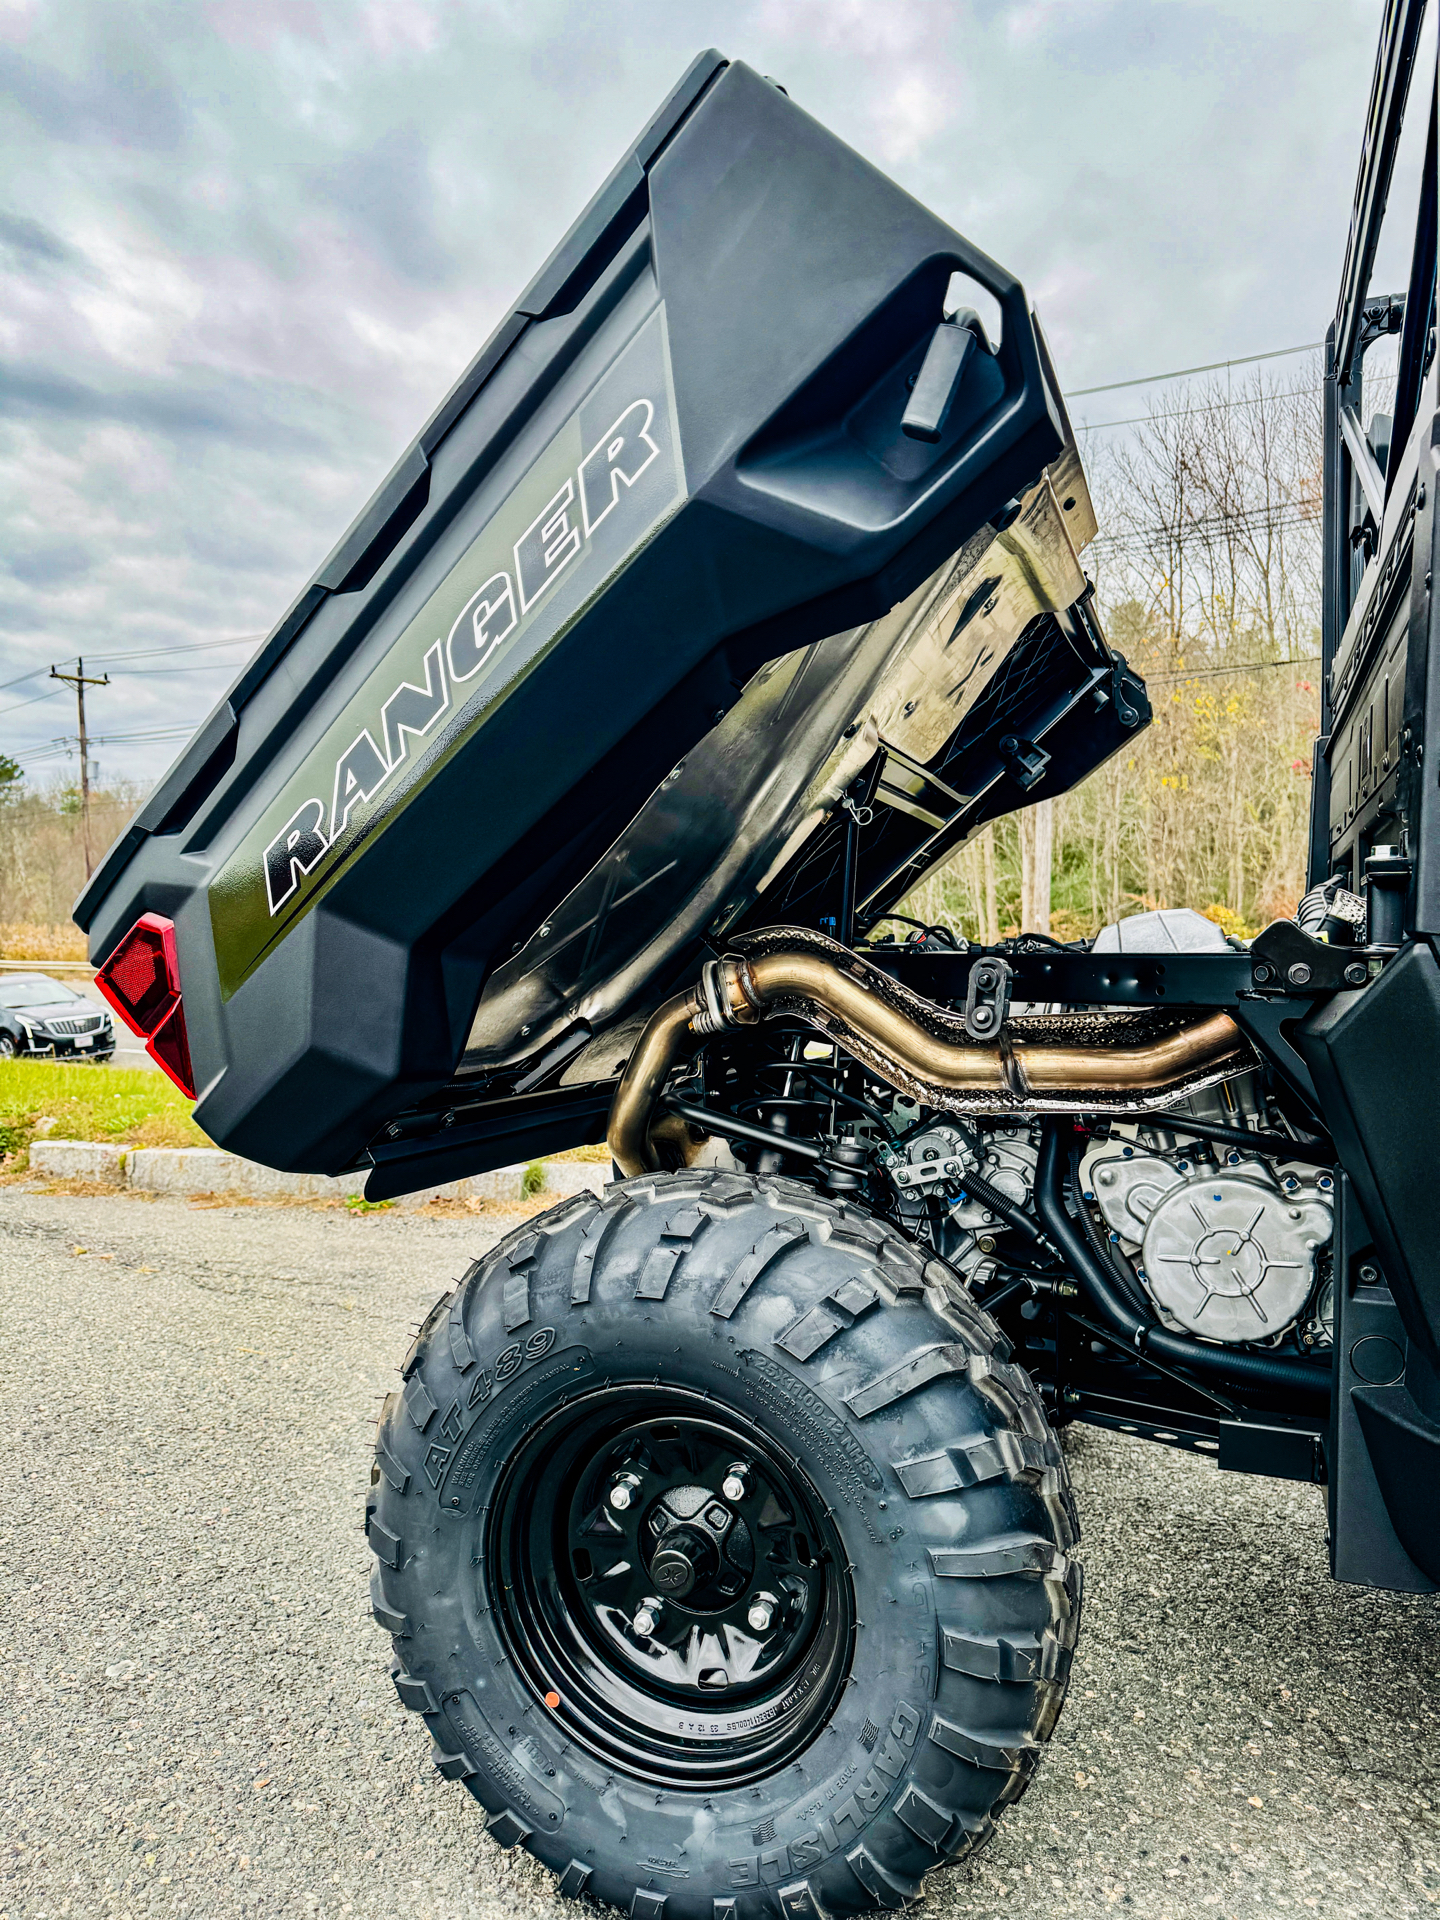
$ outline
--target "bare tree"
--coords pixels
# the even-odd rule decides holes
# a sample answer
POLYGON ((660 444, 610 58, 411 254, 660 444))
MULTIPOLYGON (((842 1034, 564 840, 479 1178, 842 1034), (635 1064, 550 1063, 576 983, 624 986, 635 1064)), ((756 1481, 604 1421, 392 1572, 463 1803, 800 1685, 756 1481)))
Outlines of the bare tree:
POLYGON ((1024 810, 1018 821, 1021 856, 1021 888, 1020 931, 1050 933, 1051 927, 1055 810, 1054 800, 1047 798, 1024 810))
POLYGON ((1218 379, 1158 405, 1129 440, 1089 457, 1101 531, 1089 554, 1109 638, 1148 682, 1154 722, 1056 809, 1051 852, 1043 855, 1038 807, 994 825, 924 891, 987 941, 1011 926, 1080 934, 1146 905, 1192 905, 1236 927, 1259 925, 1292 904, 1303 888, 1312 744, 1318 721, 1320 455, 1318 369, 1277 377, 1256 372, 1239 384, 1218 379))

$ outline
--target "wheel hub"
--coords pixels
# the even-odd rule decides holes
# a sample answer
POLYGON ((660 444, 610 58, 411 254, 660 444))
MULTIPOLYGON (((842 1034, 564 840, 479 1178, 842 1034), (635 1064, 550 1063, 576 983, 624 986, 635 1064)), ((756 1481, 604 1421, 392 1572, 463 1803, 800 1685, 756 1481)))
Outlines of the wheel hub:
POLYGON ((722 1783, 754 1777, 763 1755, 794 1751, 819 1727, 849 1662, 853 1614, 843 1548, 821 1503, 797 1468, 695 1396, 632 1387, 593 1395, 537 1431, 508 1475, 496 1509, 494 1606, 537 1692, 559 1697, 559 1713, 586 1745, 653 1777, 722 1783), (656 1406, 637 1419, 637 1403, 656 1406))
POLYGON ((698 1613, 722 1610, 740 1594, 754 1570, 754 1552, 750 1531, 731 1505, 705 1487, 684 1485, 666 1490, 645 1517, 638 1540, 642 1560, 658 1592, 676 1600, 685 1600, 689 1610, 698 1613))

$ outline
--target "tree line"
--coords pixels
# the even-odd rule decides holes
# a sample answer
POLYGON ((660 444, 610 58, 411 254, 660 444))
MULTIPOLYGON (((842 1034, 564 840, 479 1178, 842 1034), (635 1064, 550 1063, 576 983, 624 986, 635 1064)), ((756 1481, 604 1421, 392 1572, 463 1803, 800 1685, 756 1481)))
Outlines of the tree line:
POLYGON ((1101 532, 1085 556, 1109 641, 1147 681, 1154 717, 1151 726, 1068 795, 1024 810, 984 829, 904 903, 906 913, 989 942, 1024 929, 1079 939, 1125 914, 1159 906, 1191 906, 1243 936, 1293 910, 1304 887, 1312 754, 1319 721, 1321 455, 1318 370, 1281 380, 1258 373, 1234 387, 1219 377, 1155 408, 1129 438, 1086 459, 1101 532))

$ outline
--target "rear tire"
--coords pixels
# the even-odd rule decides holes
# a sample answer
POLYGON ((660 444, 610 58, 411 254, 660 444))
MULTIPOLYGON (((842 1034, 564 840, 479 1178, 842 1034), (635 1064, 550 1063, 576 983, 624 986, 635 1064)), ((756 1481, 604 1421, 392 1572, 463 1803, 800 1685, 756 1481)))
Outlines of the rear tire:
POLYGON ((696 1170, 629 1180, 525 1223, 471 1268, 426 1320, 381 1416, 365 1526, 376 1555, 373 1612, 393 1638, 397 1692, 428 1724, 440 1773, 465 1782, 503 1846, 523 1845, 559 1876, 562 1894, 586 1893, 639 1916, 846 1915, 901 1905, 932 1868, 972 1853, 1028 1783, 1064 1698, 1080 1608, 1076 1518, 1059 1445, 1005 1338, 944 1266, 864 1213, 789 1181, 696 1170))

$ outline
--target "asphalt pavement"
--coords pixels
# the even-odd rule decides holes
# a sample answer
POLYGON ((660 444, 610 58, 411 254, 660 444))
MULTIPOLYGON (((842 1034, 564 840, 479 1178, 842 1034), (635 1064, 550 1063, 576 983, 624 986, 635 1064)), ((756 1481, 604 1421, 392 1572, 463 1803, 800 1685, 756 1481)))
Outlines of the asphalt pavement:
MULTIPOLYGON (((414 1327, 448 1283, 509 1224, 499 1220, 44 1195, 0 1188, 0 1431, 7 1499, 0 1511, 0 1772, 9 1812, 0 1846, 0 1916, 462 1916, 583 1914, 526 1855, 504 1853, 482 1830, 475 1803, 432 1771, 425 1728, 399 1708, 387 1675, 388 1643, 369 1620, 362 1510, 372 1423, 414 1327)), ((1221 1475, 1212 1462, 1089 1429, 1066 1434, 1083 1522, 1088 1606, 1070 1700, 1035 1784, 976 1863, 932 1877, 922 1913, 981 1916, 1411 1916, 1437 1910, 1435 1602, 1335 1586, 1326 1573, 1321 1492, 1294 1484, 1221 1475)))

